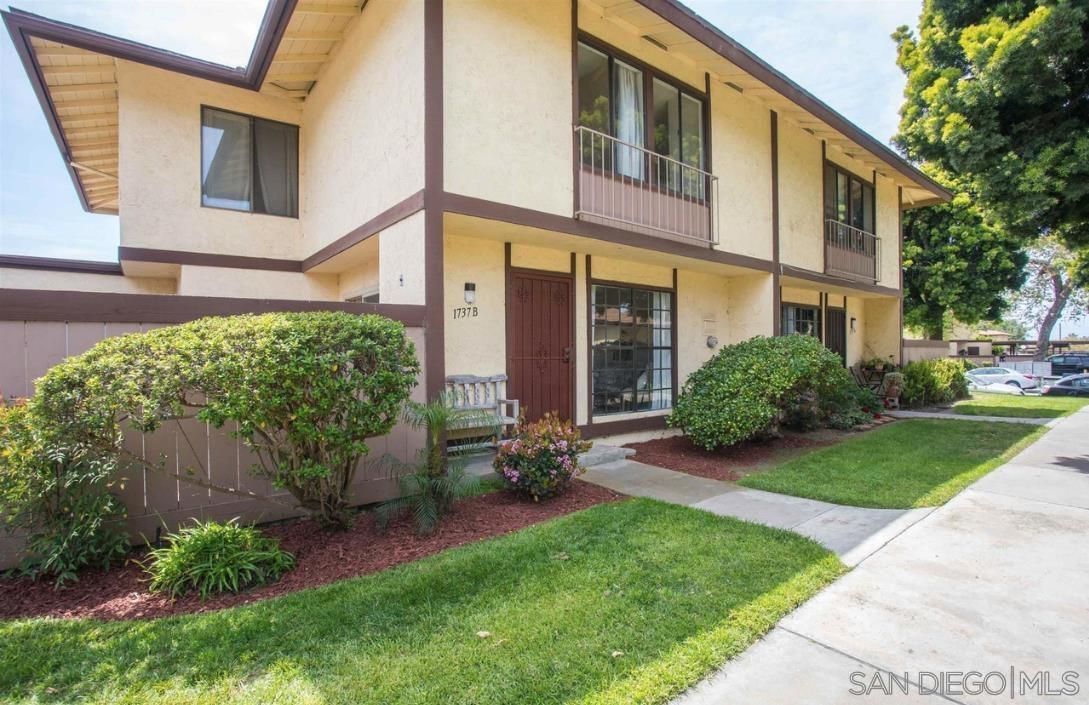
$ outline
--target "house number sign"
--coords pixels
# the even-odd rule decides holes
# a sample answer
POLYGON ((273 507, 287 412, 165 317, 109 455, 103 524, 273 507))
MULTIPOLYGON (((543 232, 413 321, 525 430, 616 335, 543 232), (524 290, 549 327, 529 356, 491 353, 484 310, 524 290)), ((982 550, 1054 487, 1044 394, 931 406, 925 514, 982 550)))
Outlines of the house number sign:
POLYGON ((466 306, 462 307, 453 307, 453 319, 469 318, 478 316, 478 307, 474 306, 466 306))

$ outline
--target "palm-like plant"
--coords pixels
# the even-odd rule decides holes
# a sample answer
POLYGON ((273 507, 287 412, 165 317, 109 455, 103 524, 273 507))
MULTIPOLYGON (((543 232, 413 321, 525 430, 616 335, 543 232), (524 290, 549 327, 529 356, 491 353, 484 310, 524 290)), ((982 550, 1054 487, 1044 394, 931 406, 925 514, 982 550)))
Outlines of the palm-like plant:
POLYGON ((458 408, 452 395, 444 393, 435 400, 425 404, 409 401, 403 413, 404 421, 416 429, 422 429, 426 432, 425 446, 421 449, 417 463, 397 464, 398 470, 410 470, 399 478, 400 496, 380 505, 376 511, 376 518, 380 527, 385 528, 391 520, 411 510, 418 534, 425 535, 432 533, 457 500, 473 494, 479 489, 479 478, 466 474, 466 460, 462 457, 448 455, 446 447, 446 437, 449 430, 463 428, 480 428, 482 437, 495 435, 500 431, 495 416, 482 410, 458 408))

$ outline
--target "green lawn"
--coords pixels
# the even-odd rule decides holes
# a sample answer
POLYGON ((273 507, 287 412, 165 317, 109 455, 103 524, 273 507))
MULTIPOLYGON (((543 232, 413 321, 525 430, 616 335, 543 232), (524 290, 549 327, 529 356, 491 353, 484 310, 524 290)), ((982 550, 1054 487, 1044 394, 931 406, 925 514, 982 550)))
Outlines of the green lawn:
POLYGON ((1034 418, 1054 418, 1067 415, 1089 404, 1089 398, 1000 395, 976 392, 969 399, 958 402, 953 406, 953 413, 976 416, 983 415, 1009 417, 1034 418))
POLYGON ((471 544, 383 572, 219 613, 141 622, 30 620, 0 623, 0 702, 182 703, 479 703, 488 705, 542 703, 661 703, 744 649, 785 614, 844 571, 836 556, 801 536, 648 500, 630 500, 596 507, 499 538, 471 544))
POLYGON ((1025 424, 953 420, 910 420, 898 422, 790 460, 766 472, 746 476, 738 483, 748 487, 853 506, 885 508, 906 508, 939 505, 951 498, 966 486, 1007 460, 1044 432, 1044 428, 1025 424))

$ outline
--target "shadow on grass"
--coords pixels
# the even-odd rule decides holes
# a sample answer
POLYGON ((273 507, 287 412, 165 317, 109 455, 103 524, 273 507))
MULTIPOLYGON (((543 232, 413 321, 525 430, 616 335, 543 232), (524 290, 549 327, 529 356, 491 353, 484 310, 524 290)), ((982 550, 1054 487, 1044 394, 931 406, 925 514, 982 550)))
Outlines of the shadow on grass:
POLYGON ((511 703, 583 701, 662 702, 741 650, 844 569, 836 558, 818 545, 797 535, 648 500, 632 500, 593 508, 499 538, 479 542, 379 573, 240 608, 147 622, 113 622, 33 620, 0 624, 0 699, 83 700, 91 702, 252 702, 511 703))
POLYGON ((969 484, 1006 461, 1045 432, 1045 427, 1025 424, 963 420, 920 420, 901 421, 791 460, 767 472, 744 477, 739 483, 747 487, 852 506, 897 509, 939 505, 947 501, 969 484))

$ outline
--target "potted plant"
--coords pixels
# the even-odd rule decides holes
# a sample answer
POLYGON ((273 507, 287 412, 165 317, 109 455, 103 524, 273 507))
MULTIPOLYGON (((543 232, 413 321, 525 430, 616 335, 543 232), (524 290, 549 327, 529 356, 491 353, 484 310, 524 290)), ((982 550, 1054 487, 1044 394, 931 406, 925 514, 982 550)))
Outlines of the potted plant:
POLYGON ((887 363, 883 358, 875 356, 863 362, 863 367, 868 370, 872 370, 876 372, 883 372, 887 363))
POLYGON ((903 375, 898 372, 889 372, 884 375, 882 385, 884 396, 889 399, 898 399, 901 393, 903 386, 903 375))

